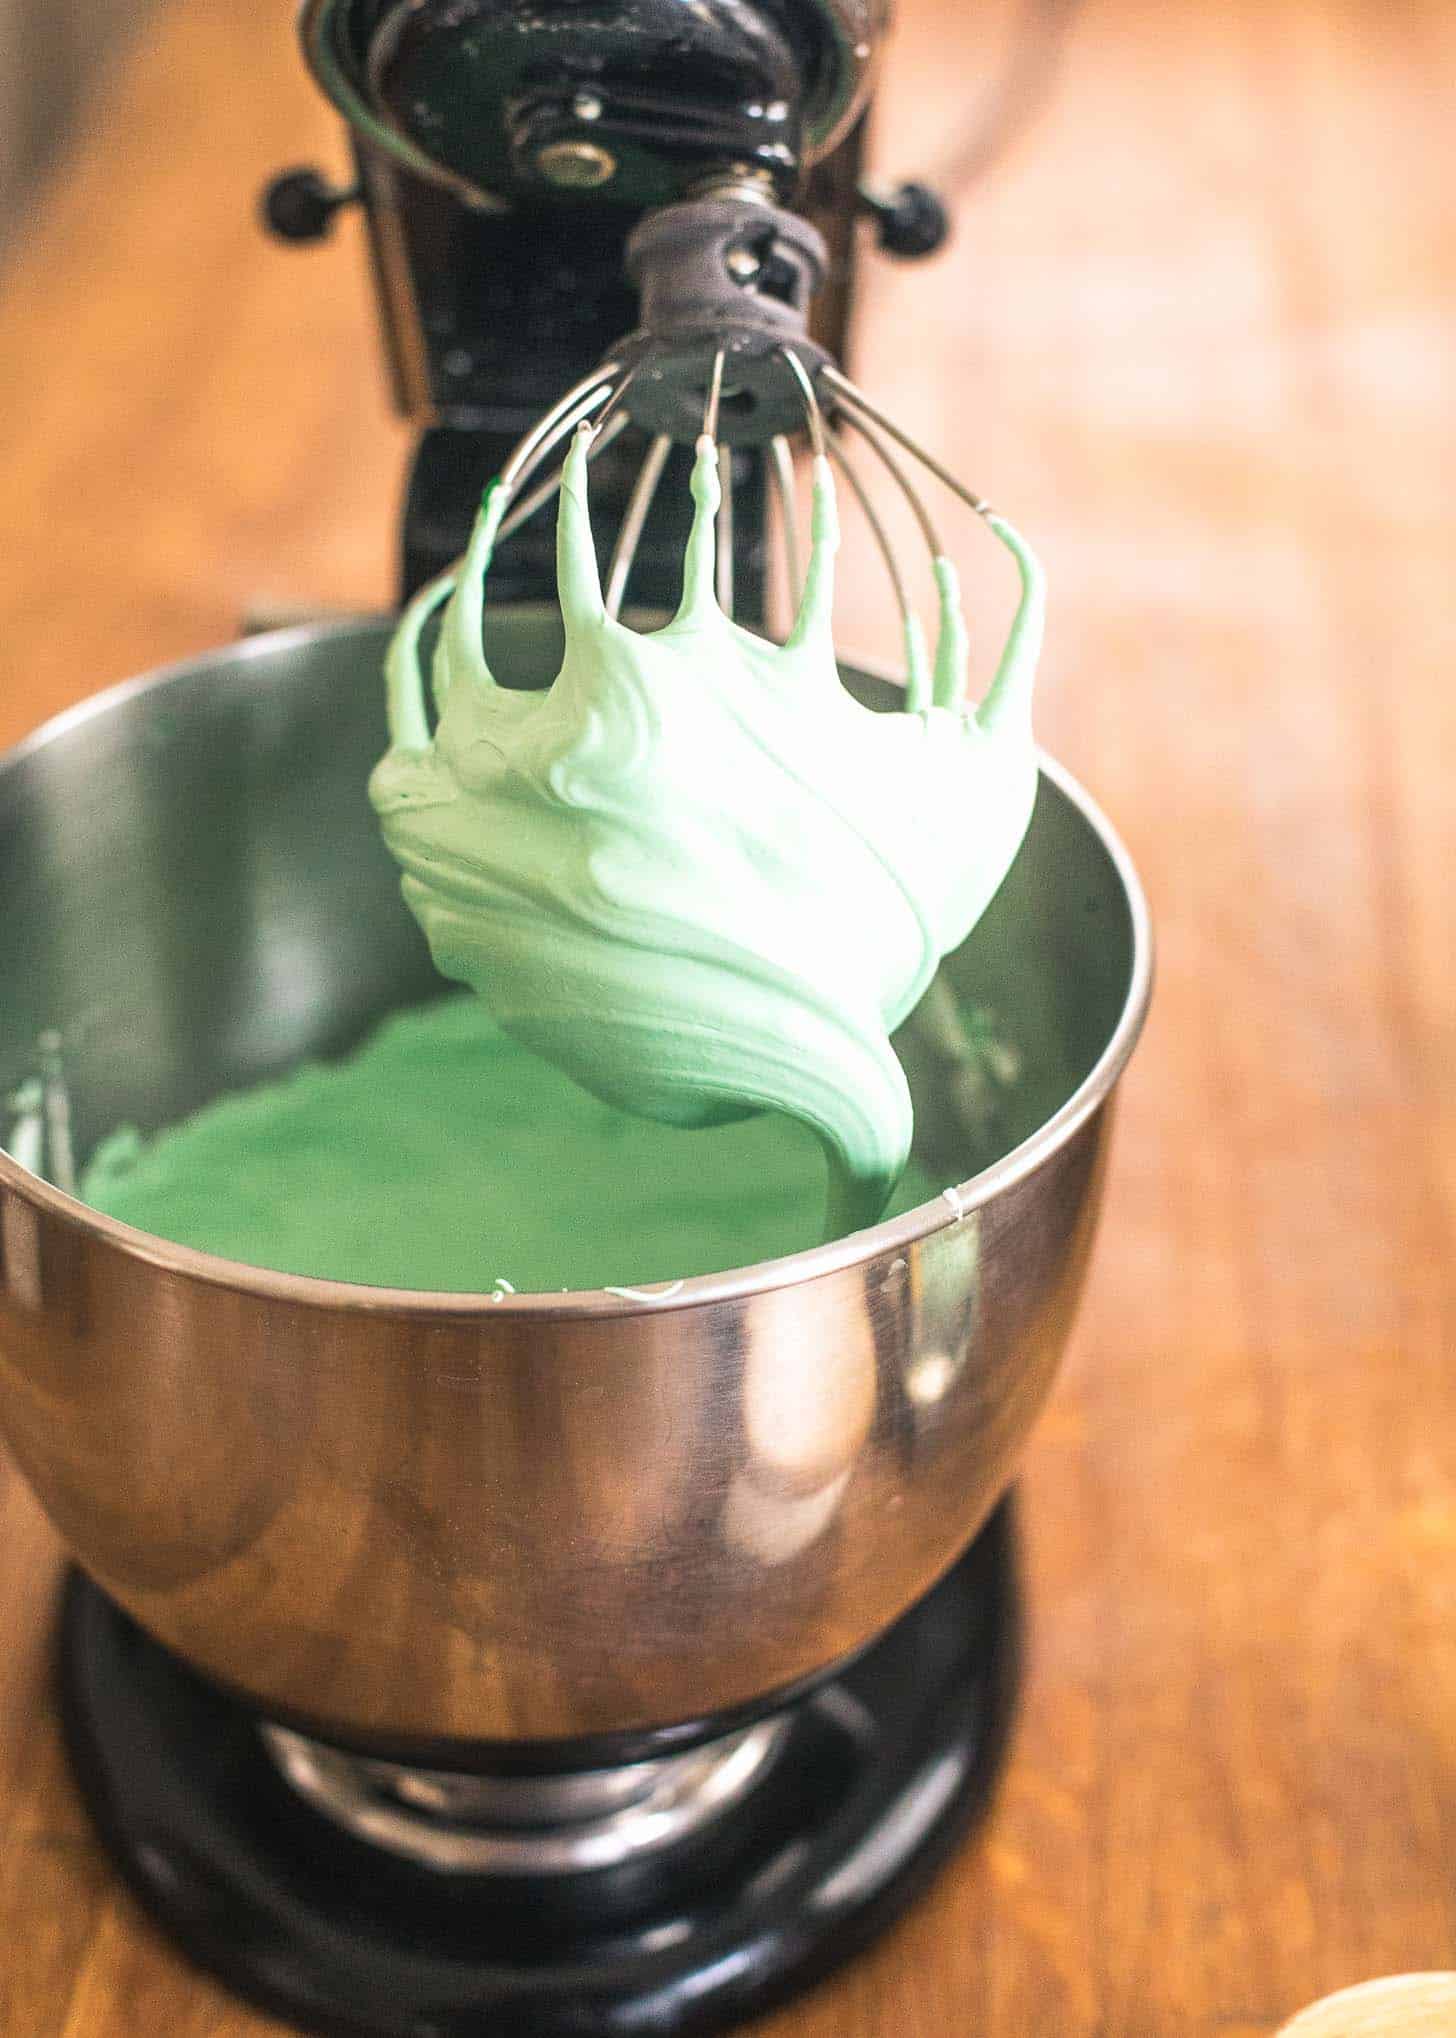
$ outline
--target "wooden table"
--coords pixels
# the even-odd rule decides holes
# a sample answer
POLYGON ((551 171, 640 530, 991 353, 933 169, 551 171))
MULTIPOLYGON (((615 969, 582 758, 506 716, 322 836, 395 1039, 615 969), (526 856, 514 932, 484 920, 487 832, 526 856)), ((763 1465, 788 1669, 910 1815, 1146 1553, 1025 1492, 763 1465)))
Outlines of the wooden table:
MULTIPOLYGON (((1456 1966, 1456 845, 1452 478, 1456 468, 1456 14, 1437 0, 1086 0, 1046 117, 966 202, 954 253, 927 270, 877 268, 860 319, 860 372, 1037 537, 1056 591, 1040 726, 1120 822, 1151 886, 1162 944, 1156 1016, 1128 1082, 1102 1246, 1068 1369, 1026 1466, 1035 1655, 1015 1757, 989 1833, 878 1951, 763 2031, 812 2038, 1255 2038, 1322 1993, 1381 1972, 1456 1966)), ((6 651, 0 742, 107 681, 227 637, 253 599, 369 606, 385 600, 404 433, 388 420, 356 230, 323 252, 279 251, 253 230, 254 190, 282 162, 344 155, 293 54, 288 0, 193 0, 161 10, 6 283, 0 334, 6 651)), ((13 1474, 0 1488, 0 2027, 17 2038, 233 2037, 273 2030, 183 1967, 141 1921, 94 1847, 63 1770, 46 1678, 57 1545, 13 1474)), ((886 167, 921 169, 952 145, 968 93, 998 59, 1004 16, 957 0, 906 0, 878 134, 886 167)), ((1007 590, 968 532, 987 644, 1007 590)), ((879 589, 850 606, 855 635, 890 638, 879 589)))

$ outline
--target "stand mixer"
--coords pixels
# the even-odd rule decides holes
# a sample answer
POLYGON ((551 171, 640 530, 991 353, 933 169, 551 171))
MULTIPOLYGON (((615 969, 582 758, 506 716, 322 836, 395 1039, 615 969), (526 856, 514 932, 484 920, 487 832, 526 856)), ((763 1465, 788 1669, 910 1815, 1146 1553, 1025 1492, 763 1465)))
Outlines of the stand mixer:
MULTIPOLYGON (((351 122, 357 182, 332 191, 314 169, 285 171, 264 194, 264 217, 286 239, 321 236, 342 206, 363 204, 397 403, 422 426, 403 518, 402 587, 407 594, 460 555, 485 482, 565 391, 593 372, 640 322, 695 332, 702 352, 725 327, 742 339, 801 333, 812 300, 814 363, 844 357, 859 215, 873 215, 882 246, 905 257, 934 252, 948 225, 938 198, 921 184, 882 190, 861 178, 863 118, 888 0, 706 0, 659 0, 414 6, 310 0, 301 19, 305 51, 319 82, 351 122)), ((648 609, 674 605, 686 528, 683 489, 666 486, 639 534, 634 595, 648 609)), ((737 614, 751 623, 763 609, 762 475, 737 461, 733 555, 737 614)), ((538 516, 500 561, 492 584, 497 598, 551 599, 555 589, 551 518, 538 516)), ((599 454, 593 492, 608 523, 625 517, 641 451, 630 442, 599 454)), ((768 437, 745 392, 731 397, 722 421, 725 443, 768 437)), ((700 419, 705 368, 688 347, 679 386, 700 419)), ((648 403, 653 435, 684 423, 648 403)))
MULTIPOLYGON (((916 1104, 916 1155, 950 1184, 940 1201, 808 1253, 647 1293, 437 1296, 269 1273, 147 1237, 76 1202, 70 1161, 121 1121, 151 1128, 312 1055, 336 1053, 437 985, 363 797, 383 737, 378 675, 389 626, 370 620, 270 633, 99 699, 0 761, 0 939, 11 956, 0 1061, 0 1427, 77 1560, 61 1620, 62 1709, 72 1761, 103 1838, 140 1899, 197 1960, 304 2029, 395 2038, 673 2033, 719 2029, 808 1985, 880 1930, 916 1894, 985 1801, 1006 1744, 1019 1657, 1009 1479, 1060 1358, 1092 1233, 1114 1085, 1134 1046, 1149 995, 1149 928, 1135 873, 1088 798, 1048 761, 1028 842, 997 900, 897 1042, 916 1104), (969 1092, 949 1038, 985 1010, 1012 1045, 1016 1082, 969 1092)), ((841 375, 856 212, 871 210, 892 250, 929 251, 945 222, 929 192, 862 193, 858 137, 885 8, 865 0, 309 0, 302 23, 310 63, 353 127, 359 183, 342 194, 295 170, 269 187, 267 217, 288 238, 309 239, 350 199, 365 206, 398 397, 422 425, 403 522, 403 591, 449 570, 492 474, 515 490, 488 621, 493 662, 516 686, 548 683, 559 651, 550 504, 561 440, 594 421, 594 509, 611 542, 609 601, 657 611, 676 600, 688 491, 664 485, 705 425, 721 447, 720 597, 745 622, 765 616, 771 525, 797 577, 791 441, 823 443, 864 501, 863 450, 904 490, 935 555, 942 546, 906 458, 983 508, 841 375)), ((845 683, 872 705, 894 699, 889 683, 845 667, 845 683)))

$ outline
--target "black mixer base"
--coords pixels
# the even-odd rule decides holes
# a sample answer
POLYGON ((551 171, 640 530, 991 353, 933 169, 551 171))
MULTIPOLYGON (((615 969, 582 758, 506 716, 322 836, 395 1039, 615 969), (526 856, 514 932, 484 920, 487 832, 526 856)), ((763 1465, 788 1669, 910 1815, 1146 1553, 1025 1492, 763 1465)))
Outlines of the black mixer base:
POLYGON ((795 1994, 847 1959, 899 1914, 933 1875, 986 1803, 1004 1754, 1019 1670, 1014 1537, 1007 1502, 948 1576, 864 1657, 796 1705, 782 1754, 747 1798, 691 1842, 618 1868, 536 1877, 449 1875, 411 1864, 349 1835, 298 1799, 265 1752, 252 1714, 198 1679, 145 1635, 86 1578, 73 1574, 61 1618, 62 1716, 74 1769, 105 1844, 143 1905, 192 1958, 253 2002, 307 2031, 370 2038, 641 2038, 722 2030, 795 1994))

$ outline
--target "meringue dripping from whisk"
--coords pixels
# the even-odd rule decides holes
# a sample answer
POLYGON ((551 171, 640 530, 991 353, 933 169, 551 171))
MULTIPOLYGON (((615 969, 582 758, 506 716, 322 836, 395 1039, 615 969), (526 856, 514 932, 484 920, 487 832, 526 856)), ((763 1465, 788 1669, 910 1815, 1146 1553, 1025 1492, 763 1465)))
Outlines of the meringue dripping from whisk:
POLYGON ((540 693, 499 686, 483 650, 484 588, 510 490, 491 486, 460 566, 422 591, 407 609, 386 658, 390 747, 371 778, 371 798, 438 969, 475 989, 503 1030, 606 1102, 675 1126, 703 1126, 775 1110, 813 1126, 829 1155, 828 1237, 877 1220, 911 1149, 911 1097, 889 1038, 990 903, 1022 842, 1036 791, 1030 700, 1042 632, 1043 578, 1031 551, 1001 517, 985 519, 1019 566, 1021 599, 995 680, 978 708, 965 702, 966 639, 954 566, 937 558, 938 629, 934 660, 908 632, 906 707, 883 713, 861 706, 840 682, 830 625, 838 525, 833 474, 822 450, 814 460, 811 546, 799 611, 787 641, 777 645, 734 624, 717 601, 716 519, 722 502, 716 444, 708 434, 697 442, 681 603, 667 626, 644 634, 621 623, 604 600, 591 530, 587 470, 594 428, 578 424, 565 464, 558 521, 558 580, 566 650, 556 681, 540 693), (438 720, 432 735, 423 692, 422 630, 445 603, 430 676, 438 720))

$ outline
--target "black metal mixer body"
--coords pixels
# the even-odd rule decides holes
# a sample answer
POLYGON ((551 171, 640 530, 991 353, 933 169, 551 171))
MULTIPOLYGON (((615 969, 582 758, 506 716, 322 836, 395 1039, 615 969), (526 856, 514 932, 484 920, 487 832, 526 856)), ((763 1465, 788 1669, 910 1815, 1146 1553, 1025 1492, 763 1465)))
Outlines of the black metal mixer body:
MULTIPOLYGON (((803 210, 824 236, 831 260, 815 310, 815 337, 842 359, 852 294, 864 111, 889 0, 435 0, 308 0, 303 17, 304 44, 321 83, 350 121, 396 403, 421 429, 403 516, 401 578, 406 594, 460 554, 485 482, 536 418, 636 324, 637 297, 623 270, 623 244, 643 214, 727 175, 753 178, 776 200, 803 210)), ((638 553, 637 598, 650 607, 672 606, 687 528, 686 492, 672 489, 655 505, 638 553)), ((760 469, 745 461, 735 531, 740 617, 751 621, 763 606, 763 493, 760 469)), ((496 569, 502 599, 549 598, 554 589, 552 517, 533 518, 496 569)), ((609 537, 624 511, 641 452, 630 442, 603 453, 596 484, 601 527, 609 537)), ((333 208, 329 194, 294 177, 271 209, 275 226, 298 239, 323 230, 333 208)))

